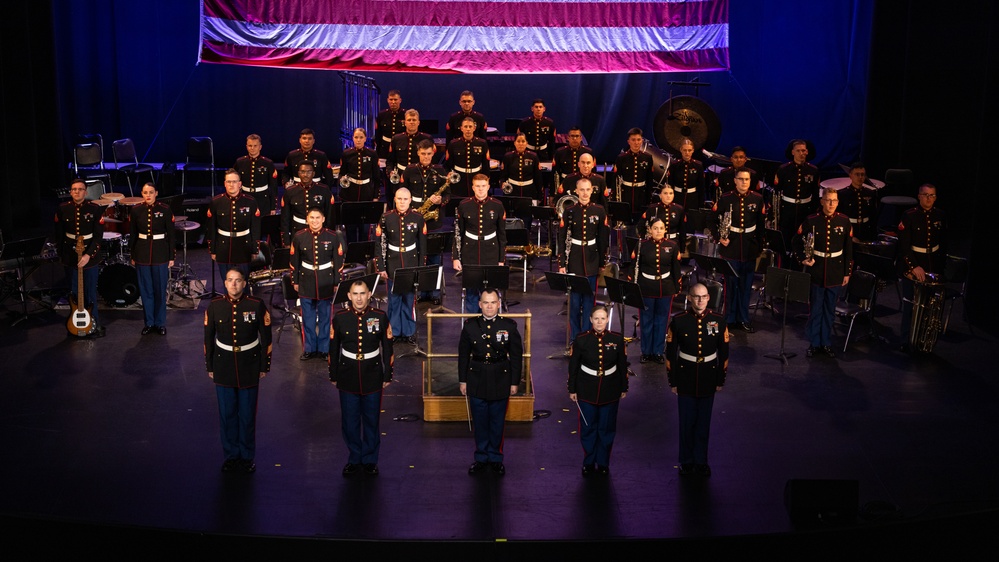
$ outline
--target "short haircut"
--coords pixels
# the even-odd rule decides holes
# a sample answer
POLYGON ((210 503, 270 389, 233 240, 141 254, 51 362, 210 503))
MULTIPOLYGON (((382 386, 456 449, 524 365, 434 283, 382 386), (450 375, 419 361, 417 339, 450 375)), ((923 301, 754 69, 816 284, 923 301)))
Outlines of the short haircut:
POLYGON ((315 136, 315 135, 314 131, 310 128, 305 128, 300 131, 300 136, 309 135, 315 136))
POLYGON ((238 171, 233 168, 229 168, 225 173, 224 176, 232 175, 236 175, 240 177, 241 179, 241 177, 238 171))
POLYGON ((297 166, 297 170, 301 170, 303 166, 307 166, 313 170, 314 172, 315 170, 315 166, 312 161, 308 160, 302 160, 297 166))
POLYGON ((402 97, 400 91, 396 89, 388 90, 387 97, 396 96, 402 97))
POLYGON ((535 98, 532 102, 532 106, 536 104, 540 104, 545 105, 545 103, 543 99, 541 98, 535 98))
POLYGON ((592 318, 594 313, 602 311, 609 316, 609 306, 602 304, 595 304, 591 310, 590 317, 592 318))
POLYGON ((418 142, 417 147, 418 150, 430 149, 434 149, 435 145, 433 141, 429 139, 425 139, 418 142))
POLYGON ((499 299, 499 290, 494 287, 486 287, 481 290, 479 296, 481 301, 483 295, 490 294, 496 295, 499 299))
POLYGON ((477 127, 477 124, 475 120, 471 117, 466 117, 461 121, 462 126, 465 122, 470 122, 477 127))
POLYGON ((865 169, 866 171, 866 167, 862 162, 858 161, 854 161, 850 166, 848 171, 851 172, 858 169, 865 169))
POLYGON ((629 129, 627 133, 628 137, 635 136, 633 135, 643 136, 643 130, 637 127, 632 127, 634 128, 629 129))
POLYGON ((405 117, 415 116, 418 120, 419 118, 419 112, 415 109, 409 109, 405 111, 404 116, 405 117))
POLYGON ((261 139, 260 135, 259 135, 255 133, 248 135, 246 138, 247 141, 255 140, 256 141, 261 141, 261 139))
MULTIPOLYGON (((694 295, 694 291, 699 287, 703 288, 706 292, 708 290, 707 286, 702 283, 695 283, 690 286, 687 293, 689 297, 694 295)), ((710 291, 708 291, 709 295, 710 297, 710 291)))
POLYGON ((489 182, 489 178, 490 179, 488 175, 481 173, 477 173, 479 174, 474 175, 471 180, 472 182, 479 181, 484 181, 489 182))
POLYGON ((310 206, 307 211, 306 215, 307 215, 313 212, 318 212, 325 217, 325 211, 322 207, 318 206, 310 206))
POLYGON ((469 96, 474 98, 474 95, 472 91, 468 90, 465 90, 461 92, 460 97, 462 97, 469 96))
POLYGON ((231 272, 235 272, 239 274, 241 279, 245 282, 246 280, 246 276, 242 270, 237 267, 233 266, 235 267, 230 267, 226 272, 225 278, 226 277, 227 278, 229 273, 231 272))

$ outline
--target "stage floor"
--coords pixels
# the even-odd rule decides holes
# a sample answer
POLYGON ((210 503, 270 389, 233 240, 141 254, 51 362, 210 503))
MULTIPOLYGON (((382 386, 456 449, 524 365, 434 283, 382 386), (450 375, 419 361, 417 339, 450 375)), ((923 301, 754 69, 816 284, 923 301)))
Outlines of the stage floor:
MULTIPOLYGON (((290 329, 275 334, 272 372, 261 382, 255 475, 222 474, 215 393, 204 369, 202 325, 204 302, 196 310, 170 309, 167 336, 139 336, 143 314, 137 309, 102 309, 107 338, 81 341, 66 336, 64 310, 45 311, 11 328, 9 316, 0 327, 4 389, 0 393, 1 513, 9 516, 223 534, 363 540, 556 541, 699 538, 785 533, 794 530, 783 504, 784 487, 789 478, 858 480, 864 527, 884 518, 915 521, 996 508, 999 418, 992 336, 967 326, 960 305, 932 355, 906 355, 896 350, 899 317, 894 286, 881 294, 875 326, 891 343, 859 341, 835 359, 805 357, 803 306, 791 307, 785 345, 797 355, 786 365, 764 356, 780 350, 780 320, 765 310, 754 311, 755 334, 734 331, 728 382, 715 401, 710 448, 711 478, 677 475, 677 411, 662 365, 640 363, 638 342, 628 348, 635 376, 621 407, 610 477, 581 478, 576 410, 565 390, 567 360, 558 357, 565 343, 563 297, 542 283, 509 293, 513 311, 534 314, 532 372, 538 411, 551 413, 528 423, 508 424, 505 441, 507 475, 467 475, 474 445, 466 422, 422 422, 421 358, 403 355, 411 346, 396 346, 395 380, 382 399, 380 477, 340 476, 347 454, 340 435, 339 405, 323 361, 300 362, 301 339, 290 329)), ((190 258, 199 277, 211 279, 206 249, 191 249, 190 258)), ((457 328, 435 332, 435 347, 456 346, 457 328)), ((458 291, 452 289, 444 305, 459 308, 458 291)), ((549 261, 540 259, 530 278, 541 277, 549 261)), ((631 335, 633 309, 628 309, 626 335, 631 335)))

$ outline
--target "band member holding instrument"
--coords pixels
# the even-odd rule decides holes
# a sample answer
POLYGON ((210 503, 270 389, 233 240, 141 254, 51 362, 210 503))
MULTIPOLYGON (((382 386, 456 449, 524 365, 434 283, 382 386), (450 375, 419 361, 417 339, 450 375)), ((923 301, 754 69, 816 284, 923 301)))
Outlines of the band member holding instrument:
POLYGON ((542 161, 550 161, 555 150, 555 140, 556 130, 553 120, 544 116, 546 108, 543 99, 537 98, 532 101, 531 111, 533 115, 524 119, 518 126, 518 132, 525 133, 528 143, 526 149, 537 154, 542 161))
POLYGON ((377 114, 375 124, 375 145, 378 158, 389 158, 392 139, 409 126, 405 124, 405 116, 409 113, 403 111, 401 106, 402 100, 400 92, 394 89, 388 92, 386 99, 388 107, 377 114))
POLYGON ((621 182, 622 192, 620 201, 630 203, 632 215, 639 216, 650 200, 653 159, 651 155, 642 151, 643 131, 638 128, 633 128, 628 131, 628 143, 629 149, 618 156, 615 162, 614 171, 621 182))
POLYGON ((298 176, 302 181, 298 184, 288 188, 284 193, 281 214, 281 225, 282 241, 285 246, 290 246, 293 237, 296 232, 308 226, 307 215, 310 208, 319 208, 325 217, 329 218, 334 199, 329 187, 322 183, 314 183, 313 178, 315 171, 311 162, 304 161, 299 164, 298 176))
POLYGON ((635 280, 638 284, 643 298, 644 307, 640 312, 642 363, 653 361, 660 364, 664 363, 665 334, 674 295, 680 290, 681 278, 680 262, 681 258, 681 249, 671 240, 666 237, 666 225, 662 218, 655 216, 648 223, 649 236, 640 241, 633 256, 635 263, 635 280))
MULTIPOLYGON (((741 146, 735 146, 731 152, 731 166, 721 171, 714 181, 721 195, 735 189, 735 172, 739 169, 745 167, 748 160, 749 160, 745 149, 741 146)), ((759 180, 757 171, 750 169, 751 176, 750 187, 752 191, 759 191, 759 180)))
POLYGON ((299 170, 299 163, 307 161, 313 164, 314 181, 330 185, 333 179, 332 168, 328 157, 325 152, 314 148, 315 136, 313 129, 307 128, 301 131, 299 139, 300 148, 289 152, 286 157, 284 170, 285 178, 283 182, 286 186, 290 182, 297 182, 301 179, 295 175, 299 170))
POLYGON ((252 197, 242 193, 240 175, 231 168, 225 175, 224 183, 226 192, 216 197, 211 201, 207 214, 206 238, 212 260, 218 264, 219 273, 224 280, 229 269, 234 267, 243 273, 244 280, 248 277, 250 264, 253 256, 257 253, 261 230, 260 214, 252 197))
POLYGON ((308 228, 299 230, 293 238, 290 250, 290 264, 292 268, 292 281, 294 289, 298 293, 302 312, 303 352, 299 359, 304 361, 316 357, 326 359, 329 352, 329 336, 332 302, 343 265, 345 253, 345 245, 339 232, 324 228, 325 216, 321 207, 312 207, 307 215, 308 228))
POLYGON ((791 152, 793 160, 784 164, 777 170, 773 184, 780 197, 780 207, 779 212, 780 222, 778 226, 785 244, 789 244, 802 221, 809 215, 815 212, 818 204, 819 191, 818 168, 807 161, 809 155, 806 140, 794 139, 791 143, 791 152))
POLYGON ((142 336, 155 331, 161 335, 166 335, 166 292, 170 273, 169 268, 173 266, 176 253, 174 232, 173 213, 170 207, 156 200, 158 193, 153 183, 145 183, 141 191, 143 203, 131 207, 129 247, 132 264, 136 267, 139 288, 144 314, 144 326, 141 331, 142 336))
MULTIPOLYGON (((577 126, 573 126, 569 128, 567 136, 568 144, 556 150, 553 160, 553 171, 561 178, 580 171, 577 165, 579 159, 582 154, 592 154, 592 150, 588 147, 582 144, 582 134, 581 129, 577 126)), ((574 188, 569 186, 568 191, 572 192, 574 188)))
POLYGON ((469 468, 469 474, 479 473, 488 466, 498 475, 506 474, 503 462, 503 433, 509 397, 516 394, 520 383, 523 359, 523 344, 516 320, 499 317, 500 298, 496 288, 485 288, 478 297, 482 315, 465 322, 460 337, 458 349, 458 366, 459 388, 461 394, 468 397, 470 414, 474 425, 475 450, 474 461, 469 468))
POLYGON ((376 267, 383 279, 388 282, 388 315, 396 341, 415 344, 416 320, 415 293, 397 294, 393 289, 395 271, 400 268, 416 267, 425 265, 427 229, 422 215, 411 208, 411 198, 409 190, 401 186, 395 193, 393 209, 384 214, 376 231, 381 243, 381 252, 376 267))
POLYGON ((77 300, 83 298, 84 308, 89 311, 93 326, 89 334, 93 337, 103 337, 106 332, 105 327, 99 324, 99 316, 97 302, 97 290, 101 245, 103 238, 103 208, 86 199, 87 187, 83 179, 73 179, 70 188, 71 201, 60 204, 55 213, 55 241, 60 259, 65 267, 71 283, 71 292, 76 294, 77 300), (84 240, 83 256, 77 256, 76 247, 78 237, 84 240), (83 268, 83 287, 79 288, 78 269, 83 268))
POLYGON ((679 432, 679 450, 680 476, 696 474, 707 477, 711 474, 707 459, 710 424, 714 395, 721 390, 725 382, 728 364, 730 335, 723 317, 707 309, 709 294, 707 288, 698 282, 689 288, 688 297, 691 308, 674 316, 669 326, 667 334, 667 364, 668 383, 673 393, 678 396, 679 432))
MULTIPOLYGON (((417 152, 420 163, 411 165, 404 171, 402 184, 408 188, 412 196, 412 203, 418 210, 425 207, 427 212, 423 214, 428 232, 439 231, 443 224, 444 209, 450 199, 450 183, 442 166, 431 164, 436 148, 432 140, 422 140, 418 145, 417 152)), ((421 301, 428 299, 436 305, 440 305, 440 290, 423 291, 420 296, 421 301)), ((442 254, 427 256, 427 265, 438 265, 442 263, 442 254)))
POLYGON ((937 188, 931 184, 923 184, 918 190, 918 206, 907 211, 903 214, 899 224, 898 266, 903 296, 901 333, 902 351, 908 351, 912 316, 912 303, 915 282, 922 283, 927 282, 927 274, 941 274, 944 269, 947 245, 947 224, 945 212, 935 207, 937 195, 937 188))
POLYGON ((577 165, 578 171, 571 173, 565 177, 559 187, 558 194, 569 193, 575 193, 575 187, 577 182, 581 179, 588 179, 593 187, 593 192, 591 198, 593 202, 606 208, 606 202, 611 198, 611 191, 602 175, 594 173, 595 161, 591 153, 584 153, 579 156, 577 165))
POLYGON ((463 197, 469 197, 472 178, 477 174, 486 174, 488 178, 490 157, 487 141, 475 135, 476 127, 476 122, 472 117, 467 117, 459 123, 461 136, 450 141, 447 146, 446 158, 444 165, 447 170, 459 173, 461 180, 454 185, 454 194, 463 197))
POLYGON ((703 164, 693 158, 694 148, 692 140, 685 137, 681 142, 680 152, 681 159, 673 162, 667 169, 667 183, 673 186, 677 202, 686 209, 700 209, 706 198, 705 189, 705 178, 703 164))
POLYGON ((591 330, 581 333, 573 343, 569 363, 567 386, 570 399, 577 404, 580 416, 579 435, 584 454, 582 473, 583 477, 595 474, 609 475, 609 461, 616 432, 616 425, 619 401, 626 396, 629 388, 627 351, 624 337, 619 333, 608 330, 609 315, 606 306, 595 306, 590 315, 591 330))
POLYGON ((642 216, 643 220, 639 222, 640 235, 645 235, 647 226, 653 218, 661 218, 666 228, 665 238, 674 242, 682 251, 686 248, 685 217, 685 211, 684 207, 674 202, 674 191, 671 185, 667 184, 660 189, 659 200, 650 205, 642 216))
POLYGON ((737 326, 745 332, 752 333, 756 331, 749 321, 749 303, 757 258, 760 254, 762 247, 764 224, 764 202, 762 196, 758 193, 750 191, 751 175, 749 169, 744 168, 737 171, 735 176, 736 190, 723 195, 714 208, 719 217, 728 212, 732 220, 728 237, 721 236, 719 242, 719 254, 731 264, 736 273, 736 277, 726 276, 726 324, 737 326))
POLYGON ((462 136, 464 132, 461 128, 464 120, 469 118, 473 120, 474 125, 473 130, 473 135, 478 138, 485 139, 486 135, 487 123, 484 115, 474 110, 475 100, 472 91, 465 90, 460 95, 459 102, 460 110, 450 116, 446 126, 446 142, 450 145, 451 141, 462 136))
POLYGON ((220 433, 225 459, 221 472, 240 471, 250 473, 255 472, 255 427, 259 382, 270 371, 271 357, 271 316, 262 300, 245 294, 246 278, 237 267, 225 271, 225 296, 213 299, 206 310, 204 318, 204 341, 206 368, 209 376, 215 384, 220 417, 220 433))
POLYGON ((363 280, 357 279, 351 282, 349 295, 350 307, 339 311, 334 315, 330 348, 329 379, 338 389, 341 409, 342 435, 348 449, 348 460, 342 471, 344 476, 349 476, 363 469, 366 474, 373 476, 378 475, 378 460, 380 447, 379 412, 383 390, 392 382, 394 357, 392 328, 384 311, 370 306, 371 290, 363 280))
MULTIPOLYGON (((454 270, 460 273, 463 264, 486 265, 504 265, 506 245, 505 214, 503 203, 489 196, 489 177, 484 174, 476 174, 472 179, 472 188, 475 196, 464 199, 457 207, 455 217, 455 233, 452 253, 454 270)), ((467 290, 463 312, 478 312, 479 291, 467 290)))
POLYGON ((591 202, 592 185, 588 180, 582 179, 576 183, 576 192, 579 202, 565 210, 560 220, 557 242, 559 273, 569 273, 586 277, 594 294, 586 296, 574 292, 570 293, 569 309, 570 329, 572 341, 581 333, 590 329, 589 318, 595 299, 597 277, 601 268, 608 262, 609 230, 609 220, 605 208, 591 202))
POLYGON ((260 136, 256 134, 249 134, 246 140, 247 155, 238 158, 233 167, 241 177, 242 190, 254 198, 262 215, 268 215, 274 212, 277 193, 278 177, 273 161, 266 157, 261 155, 262 145, 260 136))
POLYGON ((525 133, 520 132, 516 134, 514 142, 514 150, 507 153, 504 157, 501 178, 504 194, 520 197, 528 197, 535 201, 544 200, 545 195, 543 182, 541 173, 539 155, 527 149, 528 141, 525 133))
POLYGON ((859 162, 850 165, 849 174, 851 184, 846 188, 839 190, 839 210, 849 218, 853 229, 853 242, 873 242, 877 237, 878 197, 876 189, 872 186, 865 183, 867 179, 865 166, 859 162))
MULTIPOLYGON (((380 194, 378 157, 375 151, 364 147, 367 139, 365 131, 361 128, 356 128, 353 132, 353 147, 344 151, 341 158, 340 175, 340 182, 341 186, 340 197, 341 202, 378 201, 380 194)), ((346 236, 348 242, 366 241, 368 237, 368 225, 352 224, 346 226, 346 236)))
POLYGON ((418 110, 410 109, 405 112, 405 130, 393 136, 389 145, 388 156, 386 162, 386 172, 390 179, 386 195, 389 201, 394 200, 394 192, 396 185, 399 185, 407 168, 419 162, 418 149, 419 145, 426 140, 433 144, 433 136, 419 131, 420 120, 418 110))
POLYGON ((812 257, 806 256, 801 262, 811 276, 810 303, 811 307, 806 329, 809 345, 806 354, 810 358, 818 351, 830 357, 836 357, 831 345, 831 335, 835 314, 835 306, 843 287, 847 285, 853 265, 851 220, 845 215, 837 212, 838 194, 836 190, 827 189, 820 200, 821 211, 806 218, 799 229, 797 240, 809 233, 813 233, 812 257))

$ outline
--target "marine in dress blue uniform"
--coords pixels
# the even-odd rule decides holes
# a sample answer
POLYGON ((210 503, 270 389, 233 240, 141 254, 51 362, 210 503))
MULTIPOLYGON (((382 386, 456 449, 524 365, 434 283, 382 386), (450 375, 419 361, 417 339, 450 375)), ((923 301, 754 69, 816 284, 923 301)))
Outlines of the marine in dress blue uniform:
POLYGON ((589 316, 595 301, 596 281, 600 270, 607 262, 607 252, 609 244, 609 224, 606 210, 601 206, 590 202, 592 186, 588 181, 582 180, 576 184, 576 193, 580 202, 565 209, 560 221, 557 239, 559 273, 569 273, 586 277, 589 282, 593 295, 581 295, 575 292, 570 293, 569 309, 571 337, 573 341, 578 334, 590 329, 589 316))
POLYGON ((731 229, 727 240, 720 240, 719 255, 727 260, 735 271, 736 277, 726 276, 726 323, 733 325, 738 325, 742 330, 751 333, 756 331, 749 322, 749 303, 757 258, 761 252, 764 227, 764 201, 760 194, 749 190, 750 176, 749 170, 744 168, 736 173, 736 190, 723 195, 714 208, 719 218, 727 211, 731 216, 731 229))
POLYGON ((614 171, 617 177, 621 182, 621 201, 630 205, 632 215, 637 217, 646 208, 650 201, 652 173, 654 163, 651 155, 640 150, 644 138, 641 129, 634 128, 629 130, 628 137, 629 150, 621 153, 615 160, 614 171))
POLYGON ((286 246, 290 246, 294 233, 308 226, 307 217, 310 208, 320 208, 326 218, 326 225, 330 227, 332 206, 334 198, 328 186, 322 183, 315 183, 311 181, 314 171, 309 164, 306 162, 299 165, 299 176, 307 180, 290 187, 284 192, 280 223, 281 223, 282 243, 286 246))
POLYGON ((501 176, 501 181, 509 184, 511 189, 509 195, 519 197, 527 197, 535 201, 544 200, 545 195, 543 182, 540 167, 540 161, 537 154, 527 149, 528 142, 525 135, 519 132, 514 142, 515 150, 509 152, 504 155, 501 176))
POLYGON ((254 199, 242 193, 239 175, 236 171, 230 169, 225 176, 225 193, 215 197, 210 203, 207 213, 206 239, 211 257, 218 265, 219 272, 223 280, 229 267, 237 267, 248 278, 250 262, 258 250, 258 242, 261 230, 260 215, 254 199))
POLYGON ((233 167, 240 175, 243 191, 254 198, 262 215, 270 215, 274 209, 277 195, 278 177, 276 169, 272 160, 260 154, 262 146, 259 135, 252 134, 247 137, 247 145, 248 155, 239 157, 233 167))
POLYGON ((685 225, 686 221, 685 208, 675 202, 673 189, 667 184, 662 187, 659 196, 659 200, 650 205, 643 214, 639 226, 639 234, 644 236, 650 220, 656 217, 663 219, 666 230, 665 237, 674 242, 682 249, 686 248, 686 238, 685 225))
POLYGON ((385 312, 369 305, 371 293, 367 285, 361 280, 353 280, 350 289, 350 306, 334 314, 330 345, 329 378, 339 391, 342 422, 342 435, 348 449, 348 460, 343 470, 345 477, 363 468, 366 473, 376 476, 380 448, 379 413, 383 389, 393 380, 393 333, 385 312))
POLYGON ((606 329, 608 310, 603 306, 592 309, 591 320, 594 328, 580 334, 573 342, 570 356, 567 385, 571 400, 576 402, 580 411, 579 430, 580 440, 584 453, 582 472, 586 477, 594 472, 607 474, 615 435, 619 402, 626 394, 629 388, 627 351, 624 338, 621 334, 606 329), (602 323, 601 329, 597 329, 597 323, 602 323))
POLYGON ((633 257, 635 264, 635 278, 642 295, 644 307, 640 312, 642 362, 654 361, 661 364, 664 362, 665 333, 674 296, 680 289, 681 277, 681 251, 675 242, 665 237, 666 226, 662 218, 654 217, 649 223, 649 237, 640 240, 633 257))
POLYGON ((483 114, 473 110, 475 102, 474 95, 471 91, 466 90, 461 93, 459 99, 460 110, 450 116, 446 124, 445 139, 448 144, 453 140, 462 136, 461 127, 464 120, 468 118, 473 120, 475 127, 473 133, 478 138, 485 139, 486 135, 487 125, 486 119, 483 114))
POLYGON ((387 95, 387 101, 388 107, 377 114, 375 122, 375 146, 379 158, 388 158, 391 150, 390 145, 394 136, 402 132, 405 127, 404 123, 406 111, 401 108, 402 101, 401 94, 396 90, 390 90, 387 95))
POLYGON ((466 321, 459 339, 458 354, 458 375, 460 392, 467 397, 474 426, 475 449, 474 460, 468 471, 473 474, 483 470, 488 463, 496 473, 504 474, 503 432, 509 397, 517 392, 521 377, 523 352, 523 344, 516 321, 498 316, 499 298, 496 289, 487 289, 481 292, 480 304, 483 315, 466 321))
POLYGON ((299 164, 303 162, 309 162, 313 164, 314 180, 330 186, 333 179, 332 168, 329 158, 325 152, 314 148, 315 138, 313 130, 308 128, 302 130, 299 137, 300 147, 288 153, 284 163, 284 170, 285 178, 283 182, 286 186, 291 182, 297 182, 301 179, 296 175, 299 170, 299 164))
MULTIPOLYGON (((489 180, 485 174, 478 174, 473 178, 472 185, 475 196, 464 199, 456 208, 455 221, 455 233, 452 252, 453 266, 456 271, 460 271, 463 264, 482 265, 502 265, 505 260, 506 243, 505 212, 503 204, 496 199, 488 196, 489 180)), ((478 290, 467 290, 464 306, 464 312, 478 312, 478 290)))
POLYGON ((935 207, 937 190, 933 184, 924 184, 918 189, 918 206, 903 213, 898 226, 899 238, 897 264, 903 296, 901 327, 900 332, 903 350, 908 350, 911 329, 912 303, 915 282, 923 282, 928 274, 943 274, 947 251, 947 221, 945 212, 935 207))
POLYGON ((54 221, 54 237, 60 261, 64 265, 71 283, 71 292, 76 293, 79 300, 82 291, 85 308, 90 311, 94 326, 93 335, 100 337, 105 333, 104 327, 98 325, 97 286, 98 282, 101 246, 103 239, 103 209, 98 205, 86 199, 86 183, 82 180, 73 180, 70 190, 71 200, 60 205, 56 211, 54 221), (76 245, 78 236, 84 239, 84 254, 82 258, 77 256, 76 245), (84 267, 84 286, 81 292, 78 286, 78 267, 84 267))
POLYGON ((673 162, 667 169, 667 183, 674 187, 674 195, 678 204, 688 209, 700 209, 706 198, 705 189, 706 184, 703 164, 692 157, 694 149, 692 141, 685 138, 680 145, 681 159, 673 162))
MULTIPOLYGON (((363 129, 359 128, 354 130, 353 137, 354 146, 344 151, 341 158, 340 181, 347 180, 347 187, 341 187, 340 194, 340 202, 362 202, 375 201, 379 199, 380 190, 378 158, 376 152, 365 147, 366 135, 363 129)), ((345 229, 348 243, 368 240, 369 225, 361 224, 348 224, 345 229)))
POLYGON ((799 226, 807 216, 815 212, 818 207, 819 187, 817 167, 807 161, 808 151, 805 141, 794 140, 792 144, 793 161, 783 164, 776 172, 773 184, 779 196, 780 206, 778 228, 782 235, 785 246, 789 248, 790 243, 799 226))
MULTIPOLYGON (((390 178, 393 171, 399 176, 400 183, 405 170, 411 165, 419 164, 418 148, 423 141, 429 141, 433 146, 433 136, 419 131, 419 112, 413 108, 405 112, 405 130, 391 137, 385 170, 390 178)), ((394 200, 394 193, 395 185, 390 182, 386 194, 389 201, 394 200)))
POLYGON ((555 148, 555 139, 556 131, 554 121, 544 116, 545 108, 544 101, 539 98, 532 101, 532 115, 522 120, 518 126, 518 132, 524 133, 528 142, 527 149, 535 153, 544 161, 551 161, 555 148))
POLYGON ((411 197, 407 188, 401 188, 396 191, 394 200, 395 208, 384 214, 375 232, 380 241, 381 253, 378 257, 376 267, 388 282, 388 314, 394 336, 410 343, 416 331, 415 293, 397 294, 394 290, 394 277, 396 269, 423 266, 426 260, 426 226, 422 215, 410 207, 411 197))
POLYGON ((136 269, 144 315, 144 326, 141 333, 145 335, 155 330, 162 335, 166 335, 166 294, 169 277, 169 268, 173 266, 176 253, 174 220, 172 211, 170 207, 156 200, 157 191, 152 183, 146 183, 141 191, 144 202, 132 207, 130 211, 130 230, 129 247, 131 260, 136 269))
POLYGON ((854 163, 849 169, 850 185, 838 191, 839 201, 838 211, 849 217, 853 232, 854 242, 873 242, 877 237, 878 199, 877 190, 866 183, 866 168, 861 163, 854 163))
POLYGON ((206 367, 209 376, 215 382, 220 418, 220 432, 225 461, 222 467, 223 473, 238 470, 252 473, 255 469, 255 428, 259 382, 271 368, 271 316, 262 300, 245 294, 246 279, 238 269, 229 269, 225 278, 226 296, 213 299, 206 310, 204 318, 204 343, 206 367))
POLYGON ((306 360, 316 357, 326 358, 329 352, 329 336, 332 306, 332 302, 344 263, 345 245, 339 232, 322 227, 324 219, 321 209, 315 207, 308 214, 309 228, 300 230, 294 237, 290 249, 290 259, 292 283, 299 296, 302 311, 303 353, 300 359, 306 360))
POLYGON ((453 171, 459 173, 460 179, 452 188, 454 194, 461 197, 467 197, 471 195, 471 182, 473 177, 479 173, 489 175, 489 149, 486 141, 474 135, 474 120, 465 120, 461 125, 462 136, 450 141, 447 146, 446 155, 444 166, 449 172, 453 171))
POLYGON ((722 316, 707 310, 708 292, 704 284, 693 284, 687 293, 691 308, 674 316, 670 323, 667 333, 666 361, 668 383, 673 393, 678 396, 679 432, 679 461, 681 475, 698 474, 709 477, 708 445, 712 407, 715 393, 721 390, 725 383, 728 364, 730 338, 726 323, 722 316))

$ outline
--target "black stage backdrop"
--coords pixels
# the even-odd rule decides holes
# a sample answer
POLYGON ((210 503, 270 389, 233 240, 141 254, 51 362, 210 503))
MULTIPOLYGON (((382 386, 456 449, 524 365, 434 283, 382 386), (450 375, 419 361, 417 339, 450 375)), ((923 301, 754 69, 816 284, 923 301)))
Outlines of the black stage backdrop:
MULTIPOLYGON (((543 97, 561 132, 570 124, 580 124, 601 161, 610 160, 625 144, 625 130, 636 125, 650 131, 656 110, 670 96, 669 80, 697 80, 711 85, 697 92, 721 116, 720 152, 738 144, 748 147, 749 155, 781 161, 789 138, 804 137, 815 143, 815 164, 833 174, 838 164, 863 158, 872 177, 881 178, 886 168, 912 168, 917 183, 929 181, 941 187, 940 204, 959 226, 957 252, 973 258, 973 277, 978 277, 977 245, 994 236, 977 216, 989 212, 980 193, 990 156, 999 150, 989 124, 995 123, 997 7, 993 3, 971 1, 945 9, 912 1, 732 2, 730 6, 730 71, 692 74, 602 74, 548 75, 458 75, 371 73, 383 90, 401 89, 404 106, 420 109, 422 118, 443 120, 456 109, 460 90, 474 90, 478 109, 501 130, 505 118, 528 116, 531 98, 543 97)), ((3 183, 0 187, 0 225, 8 236, 17 229, 41 225, 38 200, 64 184, 74 134, 100 132, 107 143, 124 136, 134 138, 140 157, 150 161, 182 161, 188 136, 207 135, 215 140, 217 162, 227 165, 241 153, 246 133, 262 134, 265 154, 277 160, 297 145, 297 132, 305 126, 317 130, 317 146, 338 157, 343 86, 335 72, 197 64, 199 1, 54 0, 11 7, 3 42, 3 183)), ((975 298, 973 285, 971 310, 985 318, 994 317, 995 303, 975 298)), ((694 94, 689 88, 674 88, 673 95, 694 94)))

